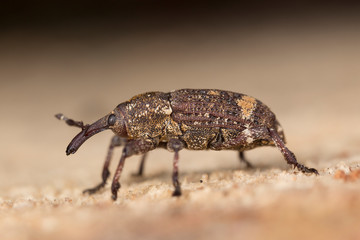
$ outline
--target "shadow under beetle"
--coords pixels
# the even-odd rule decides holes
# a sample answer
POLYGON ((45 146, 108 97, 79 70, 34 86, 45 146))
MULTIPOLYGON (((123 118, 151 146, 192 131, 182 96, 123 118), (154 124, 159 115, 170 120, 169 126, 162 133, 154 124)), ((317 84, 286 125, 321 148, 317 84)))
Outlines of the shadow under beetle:
POLYGON ((180 184, 178 180, 178 169, 179 151, 184 148, 194 150, 235 150, 239 152, 241 158, 250 168, 251 164, 244 159, 243 151, 260 146, 276 146, 281 152, 287 162, 305 173, 319 173, 316 169, 307 167, 297 162, 295 156, 285 145, 285 139, 283 131, 273 112, 262 102, 252 97, 238 93, 213 89, 180 89, 169 93, 157 92, 150 92, 138 95, 125 102, 120 104, 106 116, 89 125, 82 122, 66 118, 63 114, 56 114, 57 119, 65 120, 68 125, 80 127, 82 131, 73 138, 66 150, 67 155, 75 153, 88 138, 106 129, 111 129, 115 134, 111 141, 102 172, 102 181, 99 185, 83 191, 92 194, 104 187, 110 174, 109 167, 114 147, 124 146, 121 157, 111 184, 112 199, 116 200, 120 185, 119 180, 126 158, 136 154, 143 154, 138 174, 142 174, 146 153, 158 147, 166 148, 174 153, 172 180, 175 189, 172 196, 181 196, 180 184))

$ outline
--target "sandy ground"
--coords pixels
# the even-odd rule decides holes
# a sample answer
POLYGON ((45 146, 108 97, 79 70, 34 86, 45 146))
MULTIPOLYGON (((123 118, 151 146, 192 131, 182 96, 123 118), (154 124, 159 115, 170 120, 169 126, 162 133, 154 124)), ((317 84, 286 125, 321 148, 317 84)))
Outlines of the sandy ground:
MULTIPOLYGON (((8 31, 0 38, 0 107, 1 111, 0 128, 0 239, 221 239, 360 239, 360 129, 359 125, 360 59, 360 33, 357 21, 330 21, 307 22, 295 25, 279 24, 275 26, 264 24, 245 29, 233 25, 199 29, 188 27, 155 31, 137 31, 115 34, 87 29, 81 31, 8 31), (247 169, 238 161, 236 152, 184 151, 180 153, 180 179, 184 195, 178 198, 171 197, 172 189, 171 178, 172 154, 161 149, 150 153, 143 178, 131 177, 136 170, 140 159, 137 155, 127 160, 121 180, 122 185, 117 202, 111 201, 109 186, 97 195, 82 195, 82 190, 99 182, 101 168, 112 133, 104 132, 87 141, 76 154, 69 157, 65 156, 65 147, 78 131, 55 119, 53 115, 61 111, 71 117, 90 123, 103 116, 121 102, 139 93, 154 90, 166 91, 184 88, 217 88, 245 93, 257 97, 271 107, 284 127, 289 147, 303 164, 319 169, 320 176, 307 176, 287 166, 278 150, 270 147, 249 151, 246 156, 256 169, 247 169)), ((112 173, 120 155, 118 148, 111 167, 112 173)))

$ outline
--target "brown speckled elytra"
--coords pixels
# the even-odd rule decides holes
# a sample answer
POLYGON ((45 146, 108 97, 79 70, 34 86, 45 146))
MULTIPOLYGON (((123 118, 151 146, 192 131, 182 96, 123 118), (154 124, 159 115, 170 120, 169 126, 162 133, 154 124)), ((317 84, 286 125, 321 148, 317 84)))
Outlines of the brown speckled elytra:
POLYGON ((113 200, 117 200, 117 193, 120 187, 119 180, 126 158, 136 154, 144 154, 139 171, 141 176, 146 153, 158 147, 165 147, 170 151, 174 152, 172 181, 175 188, 172 196, 181 196, 180 184, 178 180, 178 167, 179 151, 184 148, 194 150, 235 150, 240 153, 240 157, 247 165, 252 166, 244 158, 243 151, 260 146, 276 146, 281 152, 287 162, 303 172, 319 174, 316 169, 307 167, 297 162, 295 156, 285 145, 285 139, 283 131, 273 112, 262 102, 252 97, 238 93, 213 89, 180 89, 169 93, 157 92, 150 92, 138 95, 119 105, 107 115, 90 125, 84 125, 83 123, 66 118, 63 114, 56 114, 57 119, 65 120, 68 125, 80 127, 82 131, 73 138, 66 150, 67 155, 75 153, 86 140, 97 133, 110 128, 115 134, 111 142, 102 172, 102 182, 95 187, 83 191, 92 194, 104 187, 110 174, 109 169, 113 148, 119 146, 124 145, 123 151, 111 185, 112 196, 113 200))

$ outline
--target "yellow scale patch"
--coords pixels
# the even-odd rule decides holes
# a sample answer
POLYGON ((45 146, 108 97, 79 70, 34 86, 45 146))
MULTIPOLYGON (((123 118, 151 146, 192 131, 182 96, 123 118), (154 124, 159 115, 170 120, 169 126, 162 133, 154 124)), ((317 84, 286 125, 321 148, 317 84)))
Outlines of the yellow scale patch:
POLYGON ((213 90, 209 90, 208 93, 210 95, 219 96, 220 95, 219 91, 213 90))
POLYGON ((244 96, 240 99, 237 99, 236 101, 238 106, 242 107, 241 108, 242 114, 244 117, 245 118, 249 119, 256 106, 256 99, 252 97, 248 96, 244 96))

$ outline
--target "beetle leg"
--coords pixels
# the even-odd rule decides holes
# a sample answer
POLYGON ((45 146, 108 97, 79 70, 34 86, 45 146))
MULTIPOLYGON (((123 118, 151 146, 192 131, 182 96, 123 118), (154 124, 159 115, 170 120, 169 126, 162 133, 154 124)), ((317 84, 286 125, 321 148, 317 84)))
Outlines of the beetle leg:
POLYGON ((135 140, 131 140, 127 142, 122 152, 122 154, 118 165, 114 175, 111 187, 112 195, 112 199, 115 201, 117 198, 117 193, 119 189, 121 186, 119 182, 119 179, 121 175, 123 169, 124 163, 126 158, 136 154, 140 154, 142 153, 144 154, 149 151, 153 149, 155 149, 158 144, 158 140, 156 139, 137 139, 135 140))
POLYGON ((147 157, 147 153, 146 153, 142 155, 138 171, 137 173, 133 173, 132 175, 134 176, 138 176, 139 177, 143 175, 143 173, 145 161, 147 157))
POLYGON ((317 170, 314 168, 309 168, 302 164, 298 163, 294 154, 287 148, 282 140, 276 131, 277 130, 272 129, 268 129, 269 132, 275 144, 275 145, 281 152, 288 164, 290 164, 297 168, 301 171, 305 173, 313 173, 317 175, 319 174, 317 170))
POLYGON ((178 180, 178 165, 179 155, 179 151, 184 148, 184 145, 182 141, 178 139, 170 139, 167 145, 168 150, 176 152, 175 153, 173 161, 173 170, 172 179, 174 187, 175 188, 173 194, 171 195, 176 196, 181 196, 181 189, 180 184, 178 180))
POLYGON ((250 168, 254 168, 252 164, 246 159, 244 155, 244 151, 239 151, 239 154, 240 162, 244 162, 246 165, 246 167, 250 169, 250 168))
POLYGON ((181 189, 180 184, 178 180, 178 162, 179 156, 178 151, 175 151, 175 153, 173 163, 173 170, 172 179, 174 187, 175 188, 173 194, 171 195, 176 196, 181 196, 181 189))
POLYGON ((84 193, 93 194, 97 192, 101 189, 106 185, 106 182, 110 174, 109 167, 112 157, 114 148, 117 147, 124 145, 124 142, 126 140, 116 135, 111 139, 111 141, 103 167, 102 174, 102 182, 100 183, 96 186, 92 188, 86 189, 82 192, 84 193))

